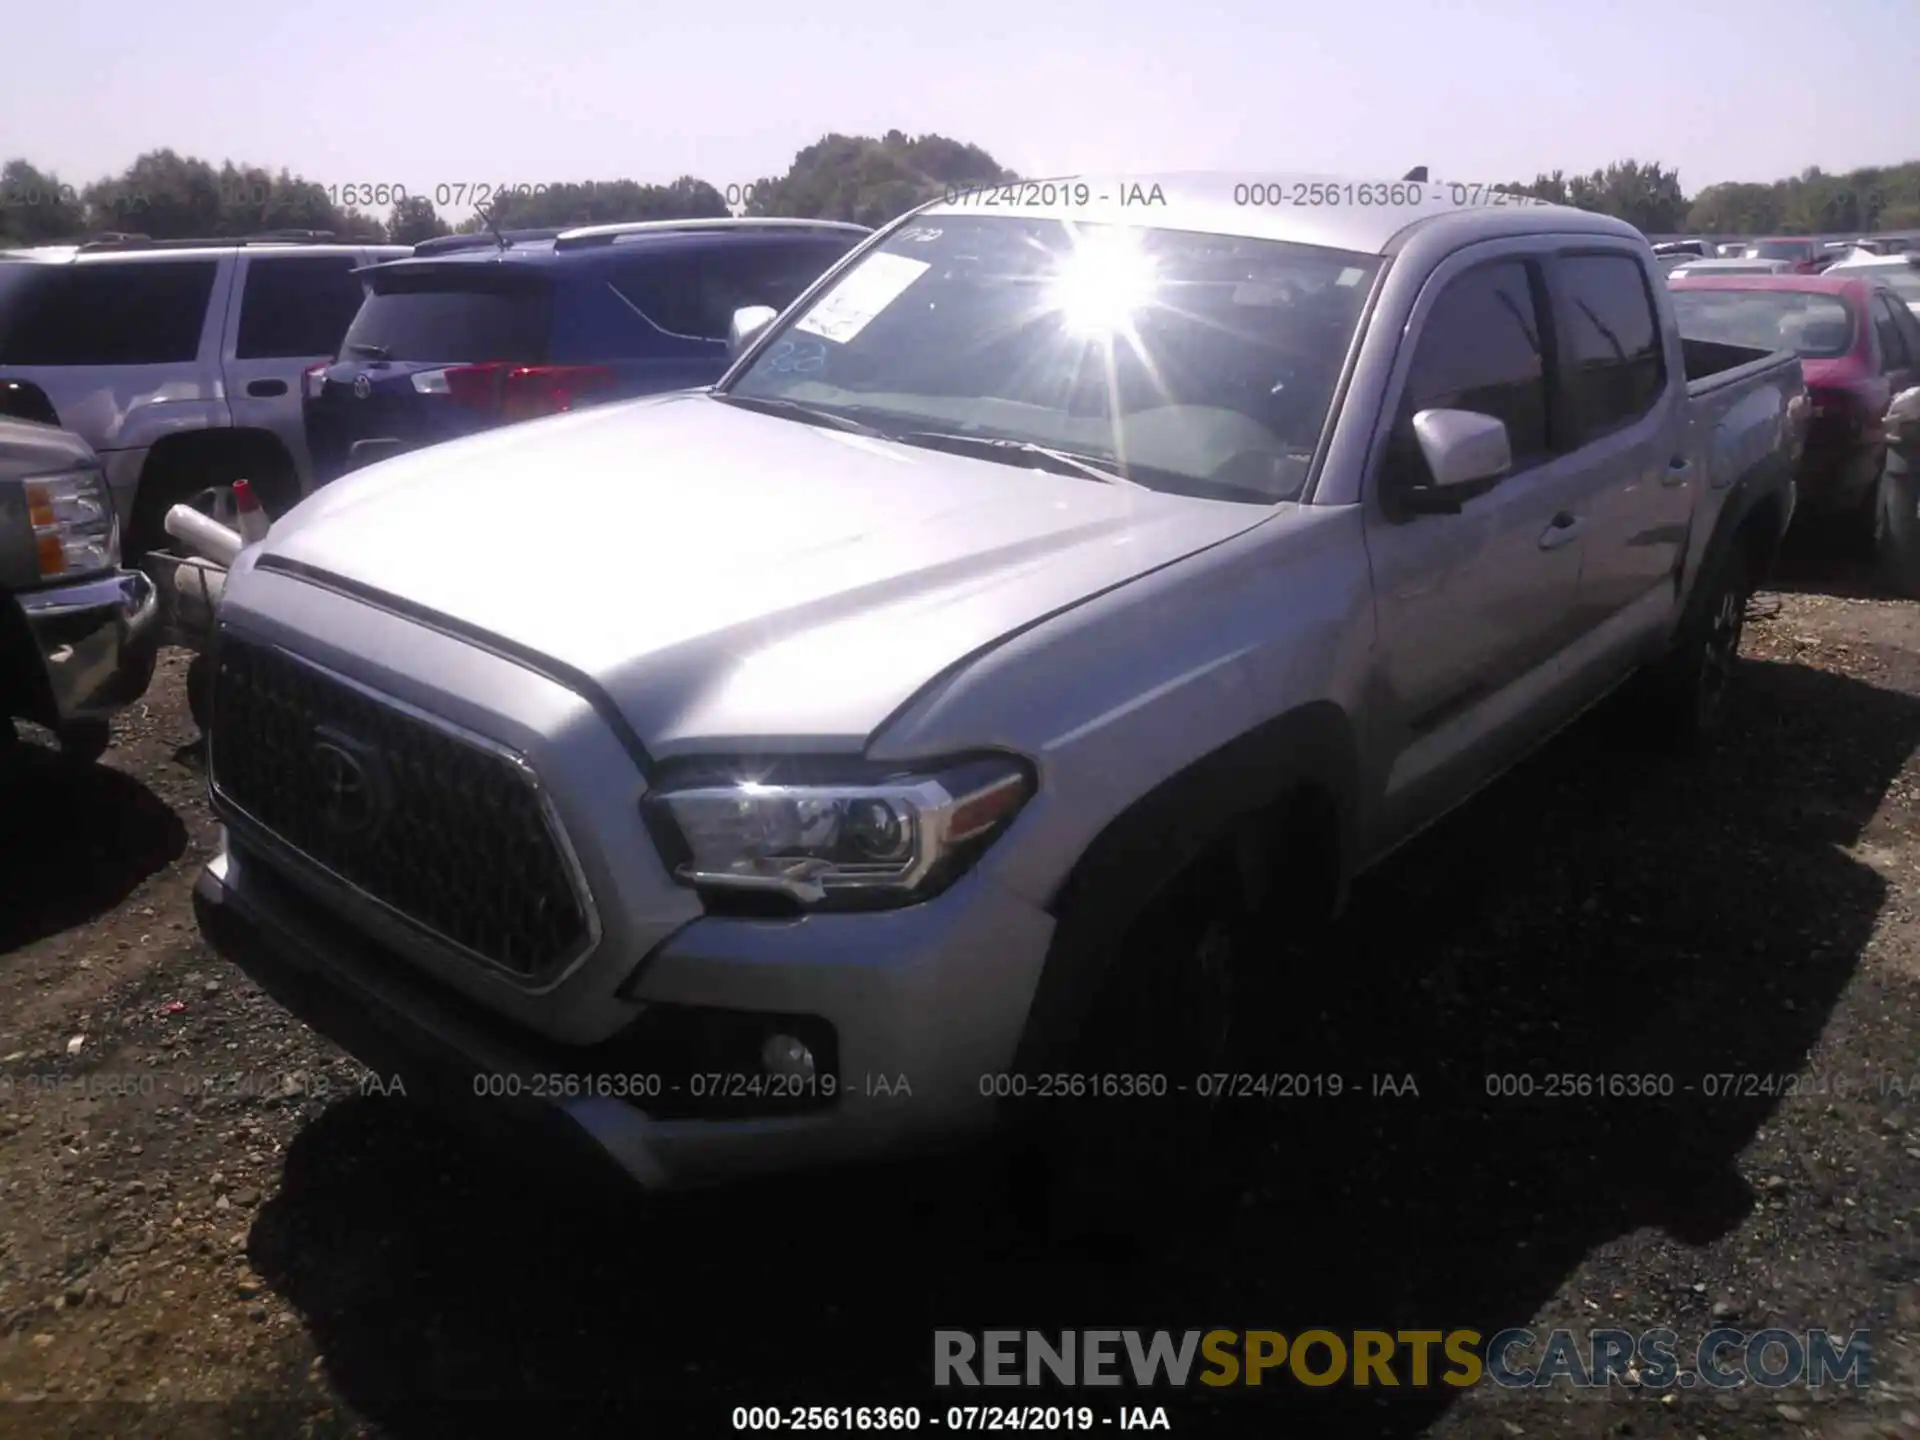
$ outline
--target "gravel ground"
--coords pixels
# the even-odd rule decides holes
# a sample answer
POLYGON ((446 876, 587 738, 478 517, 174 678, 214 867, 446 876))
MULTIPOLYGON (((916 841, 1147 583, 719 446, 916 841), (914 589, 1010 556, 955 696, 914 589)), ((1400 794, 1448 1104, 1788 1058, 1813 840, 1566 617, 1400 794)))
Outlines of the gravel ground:
POLYGON ((1825 584, 1751 626, 1739 721, 1726 743, 1695 765, 1648 761, 1584 724, 1358 886, 1335 963, 1301 974, 1274 1026, 1291 1071, 1411 1075, 1418 1093, 1273 1105, 1263 1159, 1196 1179, 1186 1215, 1125 1258, 1039 1242, 1008 1225, 987 1165, 963 1159, 661 1200, 562 1186, 474 1149, 286 1016, 199 942, 189 907, 190 882, 215 841, 175 653, 101 766, 76 775, 36 763, 0 812, 0 1398, 2 1435, 437 1436, 510 1415, 538 1433, 723 1434, 735 1404, 941 1402, 925 1385, 933 1327, 1349 1328, 1667 1327, 1694 1339, 1719 1324, 1874 1331, 1869 1392, 1739 1392, 1277 1391, 1168 1398, 1176 1434, 1920 1437, 1920 767, 1920 611, 1825 584), (1489 1098, 1489 1074, 1671 1074, 1680 1088, 1668 1099, 1489 1098), (1704 1076, 1798 1076, 1736 1096, 1705 1096, 1704 1076))

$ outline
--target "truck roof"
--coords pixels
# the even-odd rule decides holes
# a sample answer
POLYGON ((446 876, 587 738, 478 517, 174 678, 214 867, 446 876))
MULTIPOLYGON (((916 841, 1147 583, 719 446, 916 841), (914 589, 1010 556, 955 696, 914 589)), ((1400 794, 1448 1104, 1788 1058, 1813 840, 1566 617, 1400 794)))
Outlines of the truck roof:
POLYGON ((1423 182, 1303 173, 1185 172, 1132 175, 1082 174, 989 185, 954 187, 918 212, 922 216, 996 215, 1176 229, 1293 242, 1367 254, 1391 254, 1405 244, 1412 232, 1442 222, 1466 226, 1472 240, 1507 234, 1573 231, 1645 240, 1640 231, 1618 219, 1496 191, 1493 183, 1434 179, 1423 182))

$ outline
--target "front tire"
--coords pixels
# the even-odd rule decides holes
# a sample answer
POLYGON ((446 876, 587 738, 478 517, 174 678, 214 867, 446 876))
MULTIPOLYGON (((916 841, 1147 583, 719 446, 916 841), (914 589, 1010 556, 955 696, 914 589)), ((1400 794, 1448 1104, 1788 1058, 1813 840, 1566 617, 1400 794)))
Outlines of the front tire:
POLYGON ((1196 863, 1145 909, 1112 950, 1074 1041, 1059 1061, 1026 1083, 1053 1087, 1049 1098, 1028 1097, 1015 1117, 1017 1203, 1051 1240, 1089 1240, 1125 1246, 1158 1233, 1161 1220, 1192 1202, 1226 1149, 1226 1116, 1198 1078, 1226 1069, 1261 1008, 1252 992, 1258 965, 1257 932, 1231 864, 1216 853, 1196 863), (1134 1093, 1061 1095, 1059 1086, 1116 1086, 1134 1093), (1139 1094, 1141 1080, 1161 1093, 1139 1094))

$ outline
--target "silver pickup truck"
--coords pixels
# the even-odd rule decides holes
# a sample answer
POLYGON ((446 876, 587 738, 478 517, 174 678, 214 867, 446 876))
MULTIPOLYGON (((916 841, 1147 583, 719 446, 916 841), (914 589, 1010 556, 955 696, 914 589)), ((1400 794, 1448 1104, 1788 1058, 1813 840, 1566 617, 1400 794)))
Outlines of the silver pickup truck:
POLYGON ((1795 357, 1681 340, 1646 239, 1616 220, 1438 185, 1180 175, 1154 181, 1087 179, 949 197, 878 232, 777 318, 742 316, 736 364, 716 387, 533 423, 382 463, 306 500, 243 558, 226 585, 210 747, 211 793, 227 838, 195 890, 205 934, 292 1008, 376 1066, 426 1078, 440 1097, 538 1117, 647 1185, 678 1185, 930 1144, 977 1132, 1036 1087, 1181 1099, 1231 1046, 1234 985, 1274 956, 1276 935, 1338 912, 1350 880, 1621 686, 1648 732, 1692 743, 1719 719, 1748 601, 1788 523, 1808 404, 1795 357))
POLYGON ((161 627, 155 589, 143 573, 121 569, 119 524, 101 460, 82 438, 54 426, 0 418, 0 783, 18 739, 13 720, 31 720, 52 729, 66 757, 89 762, 105 750, 110 737, 108 717, 143 694, 153 674, 161 627))

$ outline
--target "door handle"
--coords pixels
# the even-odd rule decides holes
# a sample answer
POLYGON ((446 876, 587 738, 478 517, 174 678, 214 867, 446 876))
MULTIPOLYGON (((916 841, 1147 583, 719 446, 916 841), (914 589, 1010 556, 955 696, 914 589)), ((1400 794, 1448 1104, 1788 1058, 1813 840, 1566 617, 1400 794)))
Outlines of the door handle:
POLYGON ((268 398, 284 395, 288 392, 288 385, 286 381, 278 379, 262 379, 249 382, 246 387, 246 393, 251 397, 268 398))
POLYGON ((1662 484, 1669 487, 1677 487, 1686 484, 1693 474, 1693 465, 1691 460, 1685 457, 1676 457, 1669 462, 1662 476, 1662 484))
POLYGON ((1562 511, 1555 516, 1539 541, 1539 548, 1544 551, 1557 549, 1573 542, 1585 531, 1585 521, 1569 512, 1562 511))

